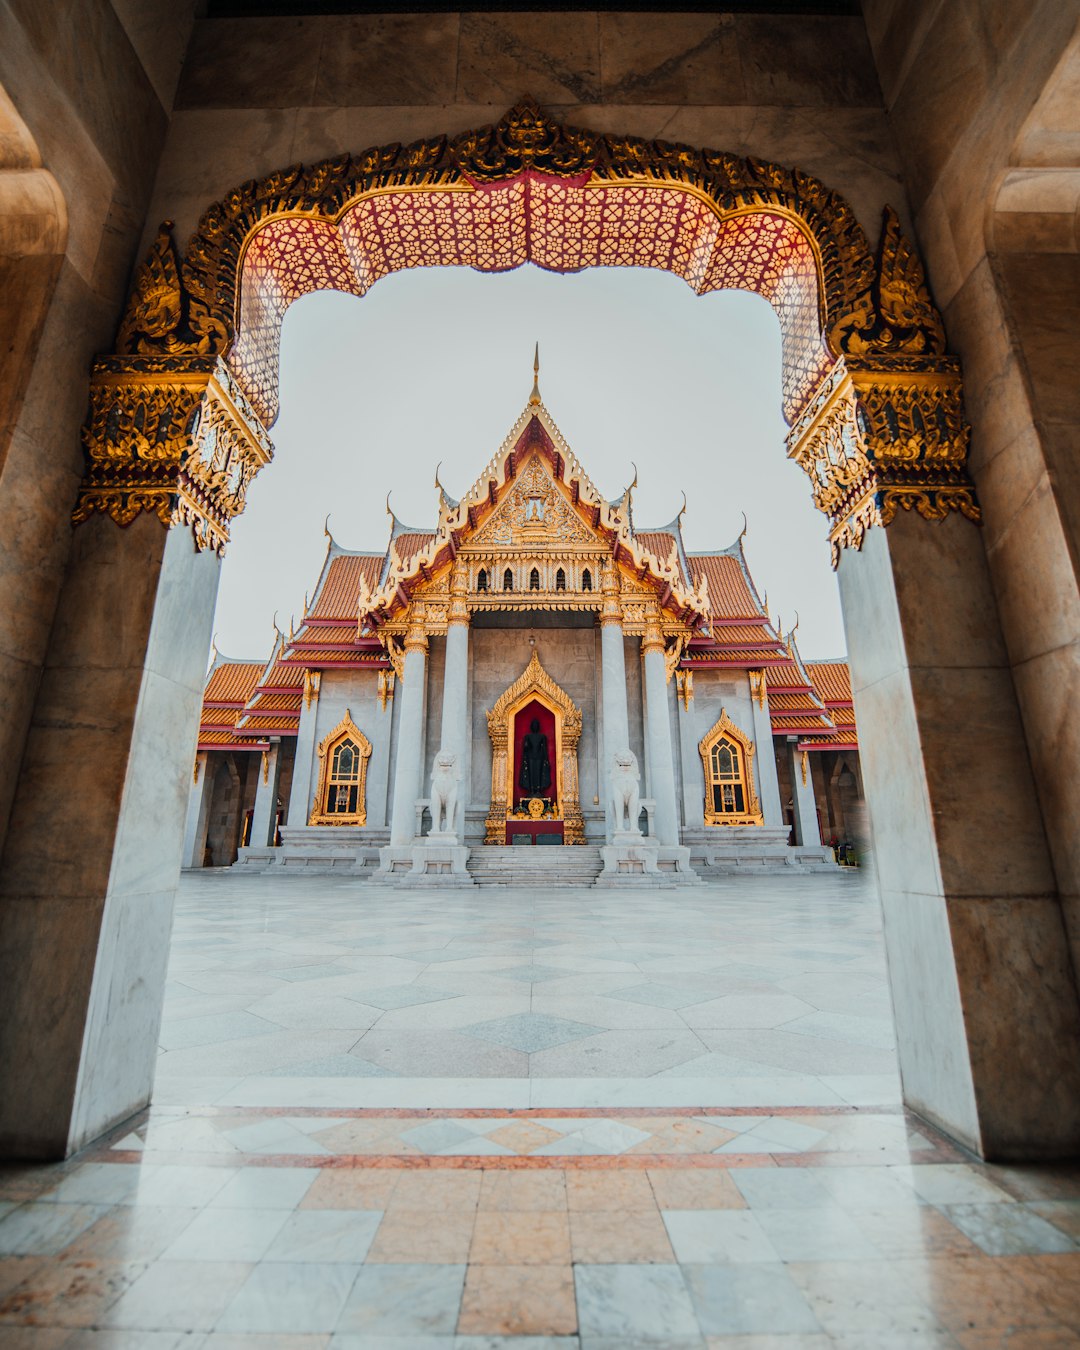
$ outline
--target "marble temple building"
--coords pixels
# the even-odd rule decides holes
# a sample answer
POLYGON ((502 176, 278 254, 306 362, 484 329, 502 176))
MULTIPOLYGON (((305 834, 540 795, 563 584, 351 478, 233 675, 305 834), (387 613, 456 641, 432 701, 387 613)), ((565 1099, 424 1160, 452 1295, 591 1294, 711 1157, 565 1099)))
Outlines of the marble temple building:
MULTIPOLYGON (((717 552, 687 552, 679 518, 659 528, 636 522, 631 484, 617 500, 605 500, 561 435, 534 383, 533 394, 505 440, 460 502, 438 485, 438 519, 433 530, 393 522, 386 547, 374 553, 344 549, 332 538, 299 628, 277 636, 268 660, 247 662, 216 655, 207 678, 186 828, 184 866, 239 864, 242 868, 346 870, 406 884, 507 878, 505 853, 523 846, 585 846, 604 883, 695 881, 697 874, 766 866, 835 867, 834 842, 846 857, 863 834, 859 760, 848 668, 844 661, 803 662, 793 634, 775 628, 747 567, 742 536, 717 552), (617 822, 614 798, 621 782, 632 795, 632 813, 617 822), (436 822, 447 783, 454 799, 436 822)), ((580 881, 586 858, 560 848, 543 871, 548 880, 580 881)))

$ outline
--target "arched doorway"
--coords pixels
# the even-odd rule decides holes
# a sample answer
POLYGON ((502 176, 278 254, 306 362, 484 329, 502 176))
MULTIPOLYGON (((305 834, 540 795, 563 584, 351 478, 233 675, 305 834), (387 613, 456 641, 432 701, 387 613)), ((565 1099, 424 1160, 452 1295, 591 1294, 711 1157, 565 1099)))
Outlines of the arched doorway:
MULTIPOLYGON (((77 508, 76 564, 100 582, 70 614, 74 667, 89 661, 79 635, 127 604, 133 575, 148 576, 131 645, 139 674, 118 724, 129 753, 112 765, 110 785, 46 865, 91 853, 96 869, 82 946, 99 954, 83 980, 35 1120, 22 1130, 31 1151, 68 1152, 149 1098, 158 990, 145 953, 164 959, 183 822, 181 801, 192 744, 159 745, 152 730, 165 719, 194 729, 199 661, 208 644, 217 562, 252 477, 272 456, 267 429, 276 413, 276 340, 286 307, 306 291, 330 286, 361 293, 388 271, 419 265, 465 265, 492 271, 530 261, 556 270, 608 265, 665 267, 700 291, 735 286, 764 295, 781 318, 788 452, 808 472, 814 502, 826 515, 840 581, 877 843, 905 1099, 982 1154, 1000 1156, 1066 1152, 1080 1136, 1080 1017, 1059 908, 1043 906, 1033 926, 1022 899, 1054 889, 992 602, 970 480, 960 378, 914 251, 889 211, 875 253, 844 200, 801 172, 729 155, 564 128, 525 103, 494 126, 456 138, 371 150, 245 184, 209 210, 181 258, 164 226, 138 276, 113 354, 95 363, 86 438, 89 465, 77 508), (118 939, 137 914, 144 956, 118 939), (160 789, 150 823, 142 788, 150 773, 160 789), (160 830, 152 863, 144 840, 160 830)), ((46 811, 49 774, 20 797, 27 825, 46 811)), ((29 1033, 13 1028, 6 1053, 17 1063, 30 1052, 29 1033)), ((31 828, 21 864, 43 860, 31 828)))

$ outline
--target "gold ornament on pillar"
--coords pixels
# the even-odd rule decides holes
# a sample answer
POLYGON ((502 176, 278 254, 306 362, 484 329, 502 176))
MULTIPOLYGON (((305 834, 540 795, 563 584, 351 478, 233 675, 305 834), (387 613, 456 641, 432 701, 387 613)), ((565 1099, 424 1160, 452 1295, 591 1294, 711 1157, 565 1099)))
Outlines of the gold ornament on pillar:
POLYGON ((468 602, 468 569, 464 560, 458 557, 453 566, 451 572, 448 609, 446 621, 448 626, 453 625, 469 626, 470 612, 468 602))
POLYGON ((244 509, 248 487, 258 470, 272 459, 273 448, 262 425, 222 361, 215 357, 116 356, 97 358, 92 371, 89 416, 82 434, 88 465, 72 517, 76 525, 101 512, 126 527, 142 512, 153 513, 165 524, 191 527, 196 547, 222 553, 228 541, 230 521, 244 509))
POLYGON ((766 683, 764 670, 751 670, 748 672, 751 694, 752 698, 756 700, 760 709, 764 711, 766 694, 766 683))
POLYGON ((617 624, 621 625, 623 620, 623 610, 620 595, 620 584, 619 575, 613 559, 609 556, 604 559, 601 571, 601 583, 602 603, 600 613, 600 626, 617 624))
POLYGON ((262 781, 264 785, 268 785, 269 781, 269 751, 263 750, 261 757, 261 765, 262 781))

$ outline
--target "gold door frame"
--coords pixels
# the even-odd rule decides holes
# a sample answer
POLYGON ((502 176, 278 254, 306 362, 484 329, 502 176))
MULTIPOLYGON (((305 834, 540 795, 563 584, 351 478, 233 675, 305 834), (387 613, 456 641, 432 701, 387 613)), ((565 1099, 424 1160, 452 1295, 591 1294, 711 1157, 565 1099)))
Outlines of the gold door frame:
POLYGON ((535 698, 551 711, 555 719, 559 818, 564 822, 564 843, 584 844, 584 826, 579 797, 578 752, 582 723, 581 711, 545 671, 535 651, 526 670, 502 695, 487 715, 492 747, 491 803, 486 823, 485 844, 504 844, 506 823, 513 807, 513 783, 508 764, 510 731, 517 713, 535 698))

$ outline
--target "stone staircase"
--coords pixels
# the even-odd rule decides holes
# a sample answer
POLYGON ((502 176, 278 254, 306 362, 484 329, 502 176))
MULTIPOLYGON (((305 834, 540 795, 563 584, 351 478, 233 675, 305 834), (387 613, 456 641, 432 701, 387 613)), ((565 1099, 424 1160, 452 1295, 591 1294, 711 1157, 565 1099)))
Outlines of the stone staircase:
POLYGON ((599 846, 577 846, 481 846, 472 848, 467 866, 477 885, 545 889, 553 887, 592 887, 603 866, 599 846))

